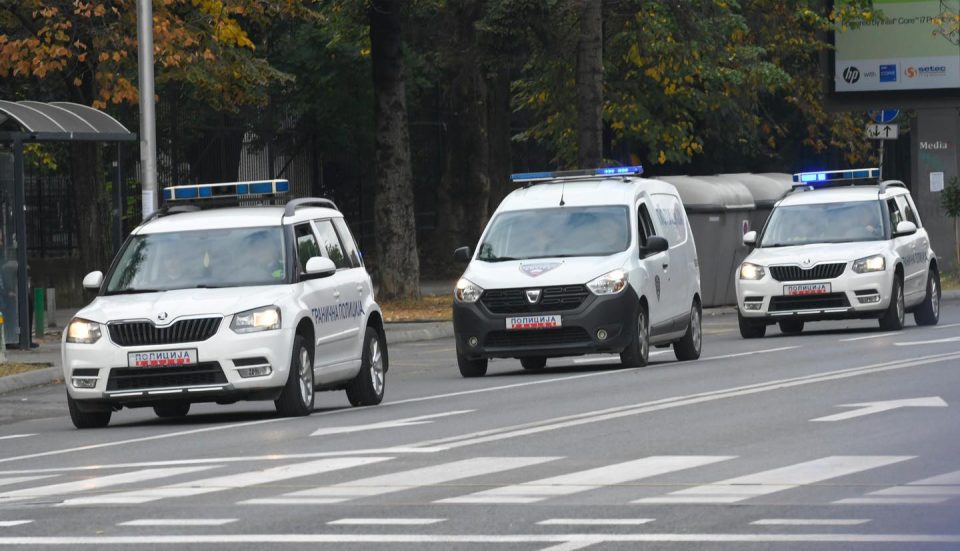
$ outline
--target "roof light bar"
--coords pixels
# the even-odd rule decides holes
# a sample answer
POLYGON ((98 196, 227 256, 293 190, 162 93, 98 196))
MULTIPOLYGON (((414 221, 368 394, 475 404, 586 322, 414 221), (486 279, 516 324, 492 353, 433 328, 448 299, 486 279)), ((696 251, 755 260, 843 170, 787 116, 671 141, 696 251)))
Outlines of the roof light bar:
POLYGON ((290 188, 288 180, 282 179, 269 180, 223 183, 175 186, 163 188, 163 199, 167 201, 173 201, 224 198, 234 197, 239 198, 281 194, 289 192, 290 188))
POLYGON ((634 176, 643 174, 643 167, 639 165, 633 166, 625 166, 563 171, 518 173, 511 175, 511 181, 515 183, 526 183, 560 179, 579 178, 599 176, 634 176))
POLYGON ((879 168, 861 168, 857 169, 797 173, 793 175, 793 181, 802 185, 807 185, 816 186, 822 184, 827 184, 833 182, 863 179, 879 178, 879 168))

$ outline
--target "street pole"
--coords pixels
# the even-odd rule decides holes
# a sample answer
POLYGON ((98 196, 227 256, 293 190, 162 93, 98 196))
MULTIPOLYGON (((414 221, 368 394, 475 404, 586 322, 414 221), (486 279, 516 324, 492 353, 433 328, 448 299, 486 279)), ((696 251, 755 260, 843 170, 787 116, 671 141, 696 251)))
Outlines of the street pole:
POLYGON ((155 96, 154 83, 153 26, 152 0, 137 0, 138 57, 140 123, 140 145, 142 200, 142 215, 145 220, 156 210, 157 188, 156 128, 154 100, 155 96))

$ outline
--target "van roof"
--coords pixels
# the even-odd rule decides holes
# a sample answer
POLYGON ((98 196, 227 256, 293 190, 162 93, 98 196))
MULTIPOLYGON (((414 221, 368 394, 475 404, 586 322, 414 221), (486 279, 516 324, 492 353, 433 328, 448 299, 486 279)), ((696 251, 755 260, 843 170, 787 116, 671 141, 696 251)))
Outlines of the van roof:
POLYGON ((526 186, 515 190, 508 195, 498 207, 497 211, 509 211, 558 207, 562 196, 565 206, 627 205, 632 208, 640 192, 677 194, 676 189, 670 184, 657 180, 628 177, 626 178, 606 178, 550 181, 526 186))

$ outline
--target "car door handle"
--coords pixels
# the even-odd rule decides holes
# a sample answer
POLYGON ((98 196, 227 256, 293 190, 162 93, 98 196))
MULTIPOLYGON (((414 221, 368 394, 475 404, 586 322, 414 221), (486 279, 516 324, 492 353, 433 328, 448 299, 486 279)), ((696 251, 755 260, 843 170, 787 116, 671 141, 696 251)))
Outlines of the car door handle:
POLYGON ((668 263, 664 263, 663 262, 662 267, 664 270, 668 269, 669 264, 668 263))

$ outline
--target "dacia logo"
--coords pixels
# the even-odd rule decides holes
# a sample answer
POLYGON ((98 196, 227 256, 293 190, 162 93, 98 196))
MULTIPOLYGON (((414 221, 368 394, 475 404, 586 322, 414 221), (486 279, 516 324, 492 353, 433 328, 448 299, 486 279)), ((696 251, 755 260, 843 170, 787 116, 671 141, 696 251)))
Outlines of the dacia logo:
POLYGON ((539 301, 541 294, 541 289, 530 289, 525 291, 526 299, 529 304, 535 304, 539 301))

